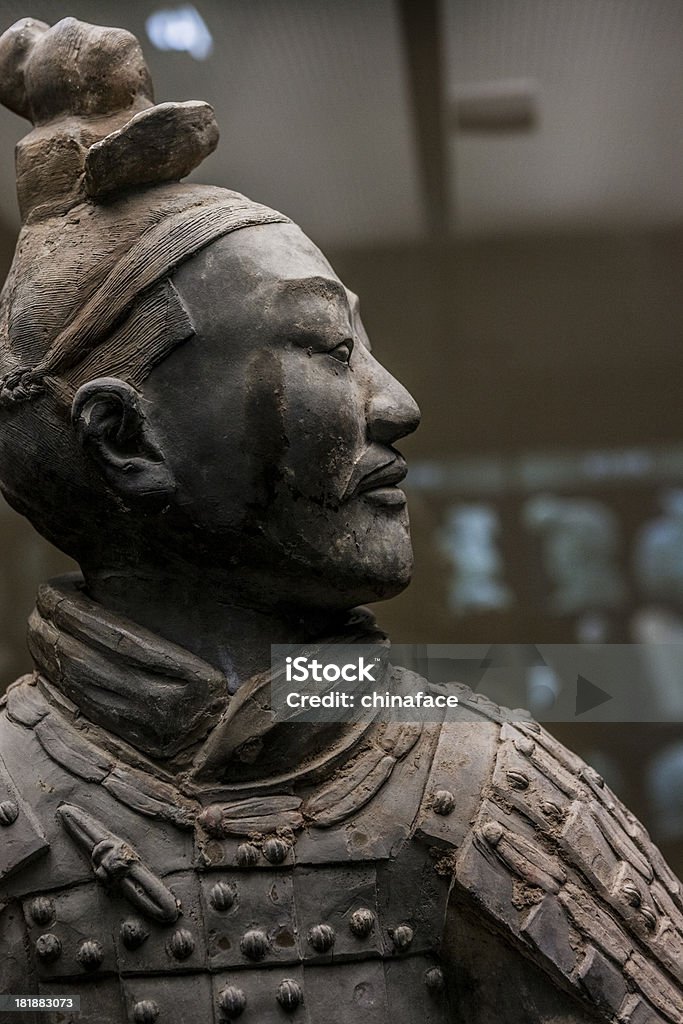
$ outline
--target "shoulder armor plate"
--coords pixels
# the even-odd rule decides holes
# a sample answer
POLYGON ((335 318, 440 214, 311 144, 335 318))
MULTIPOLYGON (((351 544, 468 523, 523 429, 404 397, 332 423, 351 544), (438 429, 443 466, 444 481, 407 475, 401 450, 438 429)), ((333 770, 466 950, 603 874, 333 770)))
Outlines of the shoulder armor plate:
MULTIPOLYGON (((452 834, 458 848, 453 867, 456 889, 469 895, 516 945, 523 947, 552 976, 590 1003, 601 1019, 618 1024, 636 1024, 640 1022, 683 1024, 683 889, 640 824, 607 787, 599 775, 534 722, 504 722, 496 727, 498 731, 492 776, 484 783, 471 830, 464 838, 452 834)), ((475 756, 451 743, 451 750, 457 752, 449 787, 457 792, 461 756, 475 756)))
POLYGON ((19 794, 4 762, 0 757, 0 880, 4 879, 26 864, 47 852, 49 845, 41 828, 27 803, 19 794))
POLYGON ((434 847, 443 849, 446 854, 458 847, 469 833, 480 804, 482 791, 490 778, 497 751, 499 729, 498 724, 482 717, 476 719, 451 722, 443 724, 425 789, 423 803, 417 820, 416 837, 434 847))

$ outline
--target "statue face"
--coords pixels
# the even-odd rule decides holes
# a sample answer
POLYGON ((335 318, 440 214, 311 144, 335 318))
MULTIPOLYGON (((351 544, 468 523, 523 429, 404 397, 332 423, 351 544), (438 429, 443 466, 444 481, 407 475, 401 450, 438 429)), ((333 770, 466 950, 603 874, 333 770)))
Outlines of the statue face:
POLYGON ((410 394, 374 359, 359 316, 357 299, 343 286, 320 251, 292 224, 278 224, 243 229, 220 239, 179 269, 172 279, 193 319, 197 336, 177 348, 150 376, 144 387, 145 411, 176 482, 174 506, 193 527, 182 532, 183 558, 208 560, 212 570, 228 573, 237 589, 253 602, 340 606, 392 596, 409 582, 412 558, 405 496, 400 488, 406 466, 393 444, 418 426, 420 412, 410 394))

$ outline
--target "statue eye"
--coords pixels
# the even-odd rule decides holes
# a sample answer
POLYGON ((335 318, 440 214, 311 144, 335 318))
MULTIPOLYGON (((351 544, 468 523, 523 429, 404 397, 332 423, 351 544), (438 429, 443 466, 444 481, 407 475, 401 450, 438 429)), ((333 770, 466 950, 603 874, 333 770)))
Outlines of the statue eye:
POLYGON ((354 345, 353 339, 346 339, 332 349, 327 353, 337 360, 345 364, 349 364, 354 345))

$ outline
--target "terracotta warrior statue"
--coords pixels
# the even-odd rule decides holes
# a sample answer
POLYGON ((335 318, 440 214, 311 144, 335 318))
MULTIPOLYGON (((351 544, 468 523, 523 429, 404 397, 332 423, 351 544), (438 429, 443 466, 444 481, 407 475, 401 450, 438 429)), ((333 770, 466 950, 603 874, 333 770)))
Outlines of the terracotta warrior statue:
MULTIPOLYGON (((383 635, 360 604, 390 598, 410 581, 411 549, 402 481, 406 467, 394 444, 417 427, 419 412, 408 392, 374 359, 352 295, 317 249, 287 217, 226 189, 179 183, 217 144, 212 108, 202 102, 154 103, 148 71, 134 36, 67 18, 52 27, 26 18, 0 38, 0 100, 35 126, 16 148, 17 185, 23 225, 0 307, 0 480, 4 496, 48 539, 79 562, 82 574, 41 586, 28 629, 35 672, 10 685, 0 717, 0 993, 34 997, 26 1014, 1 1018, 93 1024, 181 1024, 297 1022, 301 1024, 569 1024, 683 1022, 683 893, 642 827, 595 773, 524 714, 506 711, 454 682, 460 708, 446 723, 371 721, 278 724, 269 711, 270 644, 380 643, 383 635)), ((386 667, 383 687, 402 691, 429 685, 404 669, 386 667)))

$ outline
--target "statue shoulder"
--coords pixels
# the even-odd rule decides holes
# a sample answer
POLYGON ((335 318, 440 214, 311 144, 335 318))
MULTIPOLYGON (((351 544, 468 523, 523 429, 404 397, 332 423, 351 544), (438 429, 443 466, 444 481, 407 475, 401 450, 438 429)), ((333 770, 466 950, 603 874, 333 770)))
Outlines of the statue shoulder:
POLYGON ((439 734, 416 825, 416 837, 447 854, 460 846, 470 832, 493 771, 499 743, 501 709, 482 695, 473 694, 468 687, 453 683, 443 687, 429 687, 435 691, 445 691, 459 698, 458 713, 440 725, 439 734))
MULTIPOLYGON (((12 745, 9 741, 9 733, 18 727, 8 718, 5 698, 0 713, 0 886, 24 866, 47 853, 49 845, 42 827, 29 803, 21 793, 21 772, 11 762, 9 755, 12 745)), ((25 680, 19 680, 10 690, 25 685, 25 680)))
POLYGON ((453 875, 452 904, 475 910, 499 934, 524 951, 564 988, 568 987, 607 1022, 683 1022, 683 888, 644 829, 593 770, 536 723, 484 702, 475 721, 443 725, 417 835, 443 850, 436 869, 453 875))

